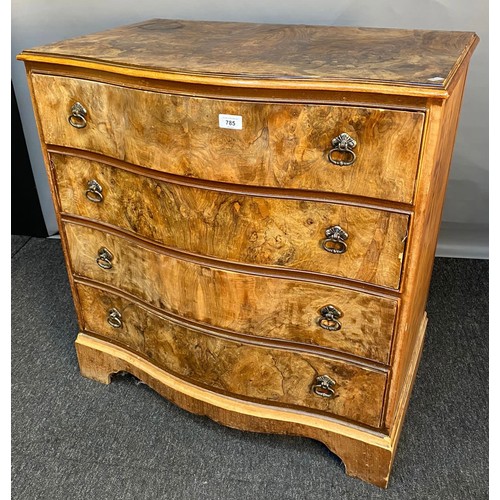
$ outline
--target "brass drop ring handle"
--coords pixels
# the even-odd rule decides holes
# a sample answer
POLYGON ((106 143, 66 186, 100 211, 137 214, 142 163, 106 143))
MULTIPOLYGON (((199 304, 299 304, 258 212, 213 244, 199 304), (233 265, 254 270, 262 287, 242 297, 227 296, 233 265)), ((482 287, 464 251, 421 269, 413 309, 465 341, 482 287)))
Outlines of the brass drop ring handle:
POLYGON ((86 127, 87 123, 86 119, 87 111, 81 103, 77 102, 71 107, 71 113, 68 117, 68 121, 72 127, 80 129, 86 127))
POLYGON ((106 248, 105 247, 101 247, 98 251, 98 255, 96 259, 96 264, 103 269, 108 270, 112 268, 112 264, 113 256, 111 252, 106 248))
POLYGON ((329 161, 334 165, 343 166, 349 166, 353 164, 356 160, 356 155, 353 150, 357 145, 356 141, 346 133, 341 133, 340 135, 334 138, 331 142, 333 148, 329 151, 328 156, 329 161), (337 160, 332 157, 332 152, 339 152, 347 154, 347 159, 343 160, 337 160))
POLYGON ((328 319, 321 318, 318 323, 320 327, 326 330, 333 331, 337 331, 341 329, 342 325, 338 320, 334 319, 326 320, 328 319))
POLYGON ((107 322, 114 328, 121 328, 122 326, 121 313, 115 308, 111 308, 108 312, 107 322))
POLYGON ((90 202, 99 203, 103 201, 102 187, 100 185, 96 180, 90 180, 87 184, 87 190, 85 191, 85 195, 90 202))
POLYGON ((323 375, 316 378, 316 383, 312 386, 312 390, 315 395, 326 398, 331 398, 336 396, 334 388, 336 382, 327 375, 323 375))
POLYGON ((338 319, 343 315, 341 311, 334 306, 330 304, 321 308, 320 313, 320 317, 318 320, 318 325, 322 328, 329 331, 337 331, 341 329, 342 325, 338 319))
POLYGON ((337 225, 328 228, 325 230, 325 234, 326 238, 321 241, 322 248, 328 252, 335 254, 344 254, 347 250, 347 244, 345 241, 348 237, 348 233, 341 228, 341 227, 337 225))
POLYGON ((323 249, 331 253, 338 254, 342 254, 346 252, 347 250, 347 244, 342 240, 335 241, 327 238, 322 241, 322 245, 323 249))

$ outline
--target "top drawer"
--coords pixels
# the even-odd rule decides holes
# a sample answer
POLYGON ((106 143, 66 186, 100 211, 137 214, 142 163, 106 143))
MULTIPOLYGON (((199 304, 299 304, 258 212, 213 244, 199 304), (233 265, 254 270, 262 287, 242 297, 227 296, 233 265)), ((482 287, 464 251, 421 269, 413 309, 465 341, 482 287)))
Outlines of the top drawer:
POLYGON ((34 74, 32 80, 45 143, 88 150, 142 166, 174 174, 221 182, 344 193, 407 203, 412 201, 425 113, 347 106, 250 102, 181 96, 132 89, 85 80, 34 74), (352 151, 333 151, 332 140, 345 132, 356 142, 349 146, 352 151), (228 129, 219 127, 222 114, 241 116, 241 129, 228 129), (71 119, 78 128, 68 123, 72 108, 78 101, 86 110, 85 121, 77 117, 71 119), (354 162, 349 166, 335 165, 330 159, 339 162, 354 162))

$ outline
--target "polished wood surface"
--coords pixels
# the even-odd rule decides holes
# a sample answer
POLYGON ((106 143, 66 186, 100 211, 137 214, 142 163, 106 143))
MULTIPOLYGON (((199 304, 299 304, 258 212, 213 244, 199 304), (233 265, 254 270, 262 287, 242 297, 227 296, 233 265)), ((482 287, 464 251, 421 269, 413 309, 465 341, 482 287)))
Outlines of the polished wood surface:
MULTIPOLYGON (((33 81, 38 104, 44 111, 44 136, 48 143, 91 151, 146 167, 170 173, 203 179, 259 186, 282 187, 352 194, 407 203, 412 202, 425 113, 345 106, 293 104, 274 104, 188 97, 130 89, 91 81, 34 74, 33 81), (357 143, 353 150, 358 157, 352 166, 335 166, 328 159, 332 139, 342 133, 348 133, 357 143), (86 128, 76 129, 67 122, 71 106, 78 100, 88 112, 86 128), (242 116, 242 131, 219 128, 219 114, 242 116)), ((331 155, 336 160, 350 160, 350 155, 336 152, 331 155)))
MULTIPOLYGON (((113 71, 121 68, 109 66, 104 70, 58 62, 42 62, 38 60, 24 61, 27 72, 30 76, 35 74, 48 75, 92 81, 134 89, 193 97, 275 103, 279 104, 288 103, 333 105, 344 106, 348 103, 353 106, 425 112, 429 98, 423 96, 381 93, 376 90, 377 85, 370 85, 370 91, 366 88, 367 84, 358 84, 359 89, 349 91, 340 84, 327 90, 313 87, 305 89, 298 87, 278 88, 280 87, 264 88, 250 85, 224 86, 222 91, 220 84, 167 80, 154 78, 154 74, 149 74, 138 78, 130 71, 120 73, 113 71)), ((420 92, 422 88, 410 87, 413 92, 420 92)), ((450 91, 439 91, 447 93, 450 91)))
POLYGON ((81 372, 85 377, 107 384, 111 383, 111 375, 121 371, 130 373, 179 406, 191 412, 206 416, 224 425, 238 429, 263 433, 276 433, 303 436, 315 439, 323 443, 342 460, 347 474, 369 482, 383 488, 387 487, 392 466, 422 349, 426 323, 425 319, 421 325, 410 364, 409 376, 406 381, 402 398, 403 404, 399 406, 391 434, 387 436, 369 431, 332 418, 286 408, 280 408, 229 397, 191 384, 156 366, 139 355, 112 343, 83 333, 79 334, 75 343, 81 372))
POLYGON ((132 348, 165 369, 207 387, 235 395, 331 413, 370 425, 375 427, 379 425, 386 378, 386 373, 341 361, 294 351, 265 348, 227 340, 187 328, 156 315, 132 302, 78 283, 77 287, 83 311, 85 328, 132 348), (311 390, 318 376, 328 374, 335 382, 335 397, 328 398, 315 395, 311 390), (112 307, 121 311, 123 324, 122 328, 113 328, 107 323, 108 312, 112 307))
POLYGON ((30 87, 81 331, 76 344, 82 375, 107 383, 111 373, 127 370, 182 407, 238 429, 295 434, 319 439, 344 460, 347 473, 383 487, 387 484, 422 348, 426 323, 425 306, 467 67, 478 38, 474 34, 328 27, 330 47, 343 47, 355 37, 356 64, 339 63, 332 69, 320 58, 328 52, 316 44, 327 35, 326 28, 251 26, 239 40, 262 34, 244 45, 238 64, 233 63, 234 38, 227 37, 228 23, 209 30, 220 39, 206 41, 207 52, 194 61, 191 53, 168 55, 177 42, 183 48, 195 26, 202 31, 210 25, 155 21, 23 53, 30 87), (357 140, 355 165, 339 169, 324 160, 338 124, 328 121, 331 115, 357 140), (313 334, 320 300, 332 298, 341 311, 345 338, 313 334), (333 256, 321 249, 325 228, 339 224, 349 233, 347 253, 333 256), (339 397, 329 401, 311 394, 312 380, 325 369, 338 383, 339 397), (211 116, 227 109, 242 114, 243 130, 213 130, 211 116), (70 106, 82 96, 85 88, 88 126, 74 131, 67 122, 70 106), (115 272, 96 268, 94 248, 103 241, 114 249, 115 272), (88 202, 84 193, 91 178, 103 185, 103 203, 88 202), (120 308, 125 325, 113 329, 106 320, 110 307, 120 308), (217 53, 219 41, 231 56, 203 69, 217 53), (303 50, 277 56, 278 49, 300 43, 303 50), (247 53, 252 48, 270 45, 270 51, 247 53), (136 38, 122 39, 122 33, 143 33, 136 38), (171 36, 178 37, 168 48, 161 45, 171 36), (175 26, 176 35, 160 33, 175 26), (301 53, 300 65, 293 66, 296 54, 301 53), (173 66, 178 55, 185 67, 173 66), (160 43, 144 45, 159 36, 160 43), (276 33, 284 36, 276 46, 276 33))
POLYGON ((402 288, 405 299, 399 315, 399 326, 392 354, 393 371, 391 378, 391 389, 388 394, 386 425, 391 428, 398 406, 401 402, 403 386, 408 375, 408 367, 417 339, 420 324, 425 311, 446 190, 449 171, 461 106, 467 67, 461 69, 456 91, 449 100, 434 102, 430 107, 426 136, 426 147, 423 153, 421 169, 417 188, 416 209, 408 243, 408 265, 402 288), (421 243, 425 237, 425 244, 421 243))
POLYGON ((174 258, 148 248, 135 241, 110 234, 105 231, 80 225, 67 223, 64 227, 70 250, 72 268, 75 275, 113 286, 129 293, 156 307, 184 318, 249 335, 275 338, 325 347, 381 362, 387 364, 398 301, 342 288, 283 279, 269 279, 265 277, 225 271, 174 258), (321 307, 333 304, 342 314, 340 331, 328 331, 319 326, 321 307), (98 252, 103 246, 112 253, 111 269, 102 269, 96 262, 98 252))
POLYGON ((346 277, 394 288, 398 288, 407 232, 408 215, 344 205, 242 195, 234 195, 163 182, 100 163, 69 156, 52 154, 51 158, 55 168, 62 211, 105 222, 177 249, 227 260, 272 267, 293 268, 346 277), (347 251, 342 254, 332 254, 320 247, 327 228, 338 224, 348 232, 347 251), (101 185, 104 199, 102 203, 93 203, 86 198, 87 182, 94 179, 101 185))
POLYGON ((300 87, 303 81, 311 88, 317 82, 327 88, 338 82, 352 83, 353 89, 359 80, 381 84, 381 90, 392 85, 399 93, 407 92, 409 86, 420 87, 428 94, 442 95, 438 91, 447 88, 458 66, 477 42, 477 36, 470 32, 458 32, 318 26, 182 21, 178 20, 155 19, 133 25, 75 38, 25 51, 19 57, 24 60, 60 61, 67 64, 104 69, 109 65, 115 71, 140 75, 152 73, 158 78, 196 80, 206 83, 211 79, 222 84, 245 85, 246 80, 263 88, 282 81, 293 87, 300 87))

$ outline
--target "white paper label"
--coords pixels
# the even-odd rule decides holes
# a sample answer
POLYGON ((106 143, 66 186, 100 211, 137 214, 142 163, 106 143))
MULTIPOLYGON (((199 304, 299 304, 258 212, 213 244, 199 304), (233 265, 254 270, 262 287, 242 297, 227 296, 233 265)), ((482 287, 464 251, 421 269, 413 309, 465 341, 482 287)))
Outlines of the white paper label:
POLYGON ((229 129, 242 130, 242 116, 236 115, 223 114, 219 114, 219 128, 229 129))

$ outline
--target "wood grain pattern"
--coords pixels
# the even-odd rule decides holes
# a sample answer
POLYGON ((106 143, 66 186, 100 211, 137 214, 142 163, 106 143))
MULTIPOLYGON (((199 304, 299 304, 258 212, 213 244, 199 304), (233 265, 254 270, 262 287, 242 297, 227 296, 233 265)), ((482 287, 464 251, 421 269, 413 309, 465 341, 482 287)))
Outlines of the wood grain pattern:
MULTIPOLYGON (((424 113, 358 107, 303 104, 275 104, 187 97, 129 89, 90 81, 33 74, 33 82, 38 104, 44 110, 42 124, 46 141, 52 144, 88 150, 156 170, 203 179, 259 186, 296 188, 358 195, 408 203, 412 201, 423 126, 424 113), (327 158, 333 138, 345 132, 355 139, 357 160, 352 166, 343 167, 334 165, 327 158), (78 100, 88 111, 87 126, 81 130, 73 127, 67 122, 71 107, 78 100), (242 116, 243 130, 232 130, 219 128, 219 113, 242 116)), ((345 160, 350 158, 348 154, 333 153, 334 159, 345 160)))
POLYGON ((392 355, 391 389, 388 393, 386 424, 389 428, 393 424, 397 410, 397 406, 401 404, 403 387, 408 374, 409 364, 419 331, 427 300, 439 230, 453 148, 455 140, 467 70, 467 65, 461 69, 456 90, 448 100, 433 102, 429 107, 429 119, 426 129, 426 138, 416 196, 416 210, 413 218, 408 245, 408 262, 402 289, 404 295, 400 312, 398 329, 392 355), (424 237, 426 244, 422 244, 424 237))
POLYGON ((228 260, 265 266, 300 269, 351 278, 393 288, 398 288, 408 222, 408 215, 336 204, 228 194, 164 182, 138 175, 100 163, 74 157, 52 154, 51 158, 55 166, 62 211, 105 222, 177 249, 228 260), (339 224, 349 233, 347 252, 343 254, 332 254, 322 249, 321 244, 327 228, 339 224), (87 181, 95 178, 103 188, 104 202, 90 203, 85 196, 87 181))
POLYGON ((76 344, 82 374, 107 383, 116 371, 128 370, 180 406, 238 429, 295 434, 319 439, 344 460, 347 473, 386 487, 422 348, 426 320, 424 312, 467 66, 479 38, 471 33, 217 23, 154 20, 23 52, 18 58, 25 61, 67 265, 91 279, 69 276, 81 328, 96 334, 79 334, 76 344), (329 340, 312 335, 312 303, 334 295, 354 321, 347 337, 324 347, 329 340), (333 136, 346 131, 358 141, 356 165, 338 170, 325 160, 333 136), (99 277, 90 263, 98 231, 125 271, 99 277), (328 255, 319 247, 326 228, 339 223, 349 233, 347 254, 328 255), (319 399, 310 392, 314 376, 329 371, 337 382, 338 397, 332 400, 319 399), (89 110, 87 128, 76 131, 67 124, 70 105, 79 99, 89 110), (243 115, 243 131, 220 131, 216 125, 219 113, 243 115), (104 203, 95 205, 83 198, 87 180, 95 178, 104 186, 104 203), (396 302, 398 316, 387 360, 387 336, 376 325, 392 321, 396 302), (110 306, 123 311, 124 328, 113 329, 105 321, 110 306), (79 232, 87 224, 89 235, 79 232))
MULTIPOLYGON (((231 86, 208 83, 203 84, 186 81, 176 81, 152 78, 152 75, 138 77, 132 75, 132 71, 119 73, 109 70, 113 68, 118 71, 120 67, 107 67, 106 70, 65 64, 59 62, 43 62, 30 60, 25 62, 26 70, 33 74, 42 74, 93 81, 135 89, 186 96, 273 103, 290 103, 334 105, 344 106, 349 103, 358 107, 366 107, 425 112, 428 97, 380 93, 372 86, 368 89, 347 92, 340 84, 337 88, 328 90, 311 88, 306 91, 298 87, 278 88, 265 88, 247 85, 231 86)), ((414 92, 421 89, 413 88, 414 92)))
POLYGON ((414 380, 423 343, 426 321, 421 326, 418 340, 412 353, 409 375, 404 387, 403 404, 399 406, 390 436, 381 435, 323 416, 260 404, 229 397, 194 386, 163 370, 134 353, 108 342, 80 333, 75 343, 82 375, 99 382, 109 384, 111 380, 111 374, 123 371, 129 372, 147 384, 163 396, 188 411, 206 416, 224 425, 243 430, 265 433, 291 434, 312 438, 322 442, 343 461, 346 473, 364 480, 383 488, 387 487, 391 470, 414 380))
POLYGON ((349 363, 293 351, 265 348, 227 340, 189 329, 160 317, 131 302, 77 283, 86 328, 132 348, 163 368, 203 386, 238 396, 325 412, 348 418, 375 427, 379 425, 386 378, 386 374, 349 363), (314 395, 311 389, 318 375, 329 374, 336 382, 336 398, 325 398, 314 395), (123 327, 118 329, 112 328, 106 321, 108 310, 114 306, 122 313, 123 327))
POLYGON ((58 201, 58 189, 54 170, 50 161, 49 154, 44 140, 40 117, 36 103, 32 82, 31 73, 27 67, 27 82, 31 97, 37 131, 39 135, 42 155, 51 195, 55 210, 55 215, 58 228, 61 233, 61 245, 63 253, 66 270, 73 300, 78 323, 80 330, 82 327, 83 321, 79 304, 78 297, 72 276, 68 247, 65 235, 62 231, 62 225, 60 209, 58 201))
POLYGON ((331 83, 364 81, 404 87, 398 89, 401 94, 411 85, 425 88, 430 95, 434 89, 445 89, 459 64, 477 40, 476 34, 468 32, 457 32, 295 25, 207 22, 155 19, 135 24, 39 47, 23 52, 19 58, 26 60, 36 60, 36 56, 49 55, 52 59, 87 67, 93 62, 105 66, 119 66, 121 71, 137 69, 156 73, 156 77, 175 78, 205 76, 243 86, 246 79, 265 87, 281 80, 298 88, 304 81, 310 85, 316 82, 331 83))
POLYGON ((325 347, 385 363, 388 359, 397 305, 397 301, 341 288, 283 279, 275 279, 214 269, 175 258, 147 248, 136 242, 80 225, 65 223, 64 228, 69 245, 73 272, 77 275, 119 288, 156 307, 194 321, 250 335, 275 338, 325 347), (327 331, 319 326, 320 308, 331 303, 343 313, 340 331, 327 331), (113 254, 112 269, 103 270, 96 263, 97 251, 104 246, 113 254))

